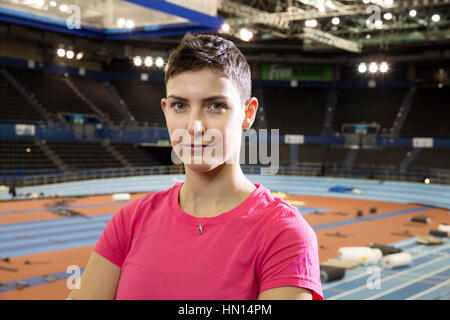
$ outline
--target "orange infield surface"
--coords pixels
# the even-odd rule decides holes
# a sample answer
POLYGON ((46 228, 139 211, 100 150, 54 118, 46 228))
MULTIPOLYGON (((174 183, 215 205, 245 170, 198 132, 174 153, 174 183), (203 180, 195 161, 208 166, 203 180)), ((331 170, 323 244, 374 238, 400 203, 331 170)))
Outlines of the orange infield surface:
MULTIPOLYGON (((427 234, 430 229, 437 229, 439 224, 450 224, 450 217, 444 209, 430 208, 424 211, 403 214, 370 221, 363 221, 347 225, 322 229, 316 231, 319 244, 319 256, 321 262, 337 257, 337 251, 339 247, 348 246, 367 246, 370 242, 374 242, 387 245, 408 238, 415 234, 427 234), (431 224, 424 224, 409 221, 415 215, 424 215, 431 218, 431 224), (341 236, 336 236, 337 231, 341 236)), ((422 205, 393 203, 377 201, 316 196, 288 195, 284 199, 288 202, 292 200, 304 202, 304 206, 315 208, 328 208, 328 211, 304 214, 303 216, 312 227, 340 221, 357 219, 357 210, 363 210, 363 217, 423 207, 422 205), (371 207, 377 208, 377 213, 368 213, 371 207)), ((93 245, 16 257, 11 257, 9 263, 0 259, 0 267, 18 268, 17 272, 9 271, 0 269, 0 283, 5 283, 42 276, 65 271, 69 265, 77 265, 84 268, 93 249, 93 245), (31 264, 25 264, 25 260, 31 261, 31 264)), ((8 212, 8 214, 0 214, 0 226, 15 223, 60 219, 66 219, 48 211, 45 205, 59 199, 23 200, 0 202, 0 212, 8 212), (35 210, 41 208, 41 211, 19 212, 23 210, 35 210)), ((0 293, 0 299, 65 299, 69 293, 64 279, 55 282, 37 285, 21 289, 15 289, 0 293)), ((76 209, 77 212, 90 216, 116 212, 128 202, 122 202, 112 203, 110 195, 70 198, 60 198, 68 201, 68 206, 91 205, 105 203, 109 205, 76 209)), ((131 194, 132 201, 145 195, 146 193, 131 194)))

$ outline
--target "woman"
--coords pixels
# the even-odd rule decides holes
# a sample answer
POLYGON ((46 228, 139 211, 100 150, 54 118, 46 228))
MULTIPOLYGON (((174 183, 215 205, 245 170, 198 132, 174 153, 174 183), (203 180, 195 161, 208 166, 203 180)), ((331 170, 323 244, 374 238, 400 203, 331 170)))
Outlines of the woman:
POLYGON ((315 233, 295 208, 282 200, 271 195, 270 190, 249 181, 242 172, 239 162, 242 132, 249 129, 254 121, 258 105, 257 99, 251 96, 251 79, 250 68, 245 58, 232 42, 216 36, 187 34, 179 46, 170 56, 165 72, 166 97, 160 101, 176 157, 183 162, 186 174, 185 182, 177 182, 171 189, 150 193, 126 206, 113 216, 98 241, 81 278, 81 288, 71 292, 69 299, 173 299, 182 300, 205 299, 323 299, 320 277, 317 240, 315 233))

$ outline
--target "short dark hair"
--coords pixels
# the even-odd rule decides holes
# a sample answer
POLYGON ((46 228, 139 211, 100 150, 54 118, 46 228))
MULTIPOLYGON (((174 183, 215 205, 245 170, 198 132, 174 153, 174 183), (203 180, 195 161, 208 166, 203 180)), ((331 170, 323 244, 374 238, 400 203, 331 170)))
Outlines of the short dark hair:
POLYGON ((212 34, 196 34, 186 33, 178 47, 170 54, 167 65, 165 69, 165 84, 167 89, 167 83, 170 78, 185 71, 195 71, 208 67, 234 82, 241 95, 242 101, 247 101, 251 96, 251 74, 250 67, 245 57, 233 42, 212 34))

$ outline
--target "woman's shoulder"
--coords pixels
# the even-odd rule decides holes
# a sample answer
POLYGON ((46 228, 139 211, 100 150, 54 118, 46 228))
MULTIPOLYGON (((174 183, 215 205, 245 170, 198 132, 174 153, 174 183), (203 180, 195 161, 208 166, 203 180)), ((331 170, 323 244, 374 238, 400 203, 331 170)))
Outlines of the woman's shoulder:
POLYGON ((172 188, 164 190, 151 191, 140 197, 132 201, 120 209, 120 213, 123 215, 133 216, 133 217, 141 215, 143 212, 147 212, 155 207, 155 206, 163 204, 165 199, 168 199, 170 192, 172 188))
POLYGON ((297 208, 284 199, 286 197, 282 193, 276 192, 272 192, 267 188, 264 193, 265 198, 263 202, 265 207, 271 214, 272 218, 295 217, 301 216, 297 208))
POLYGON ((304 218, 297 207, 291 204, 283 198, 286 197, 279 197, 278 193, 266 193, 266 197, 269 201, 266 201, 266 207, 268 212, 266 216, 270 221, 270 230, 276 233, 285 231, 290 229, 292 230, 296 230, 296 232, 300 232, 306 235, 305 232, 309 234, 310 237, 313 232, 313 230, 309 224, 304 218))

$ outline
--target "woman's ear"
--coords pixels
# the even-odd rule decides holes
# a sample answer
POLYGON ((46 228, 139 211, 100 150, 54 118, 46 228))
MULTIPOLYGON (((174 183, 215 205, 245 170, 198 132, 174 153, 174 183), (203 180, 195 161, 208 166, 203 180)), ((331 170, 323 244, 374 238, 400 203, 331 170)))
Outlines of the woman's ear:
POLYGON ((245 116, 244 121, 242 125, 243 130, 245 131, 249 129, 253 123, 256 117, 256 113, 258 108, 258 101, 256 97, 252 97, 246 101, 245 106, 245 116))
POLYGON ((167 102, 166 98, 162 98, 161 101, 161 107, 164 114, 165 114, 165 110, 166 108, 167 102))

